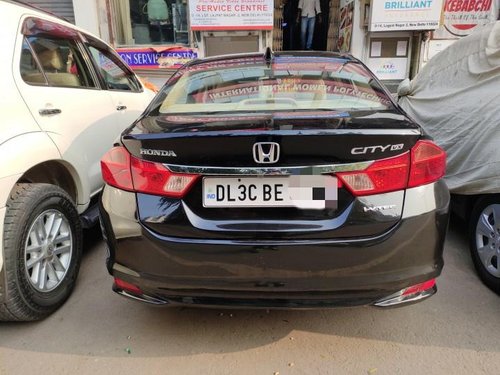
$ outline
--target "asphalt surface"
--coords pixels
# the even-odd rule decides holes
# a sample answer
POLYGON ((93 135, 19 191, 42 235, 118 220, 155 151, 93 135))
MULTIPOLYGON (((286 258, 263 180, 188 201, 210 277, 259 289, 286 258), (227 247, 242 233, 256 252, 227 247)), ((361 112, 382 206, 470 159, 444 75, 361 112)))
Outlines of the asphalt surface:
POLYGON ((444 271, 438 282, 439 293, 426 301, 412 306, 396 309, 357 308, 325 310, 291 311, 220 310, 152 307, 120 297, 111 291, 111 279, 104 267, 104 247, 98 235, 91 232, 86 234, 87 244, 79 279, 75 292, 65 305, 51 317, 36 323, 0 323, 0 374, 7 374, 232 374, 495 374, 500 374, 500 297, 483 286, 475 274, 468 252, 464 226, 453 220, 447 239, 444 271))

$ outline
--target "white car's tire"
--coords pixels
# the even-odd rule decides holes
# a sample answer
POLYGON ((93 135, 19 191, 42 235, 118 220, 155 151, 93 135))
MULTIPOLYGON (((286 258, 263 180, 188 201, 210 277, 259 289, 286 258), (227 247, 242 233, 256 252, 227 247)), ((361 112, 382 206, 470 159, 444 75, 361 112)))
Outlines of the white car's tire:
POLYGON ((72 200, 61 188, 48 184, 18 184, 13 191, 8 202, 4 225, 4 268, 5 286, 4 301, 0 301, 0 320, 23 321, 37 320, 45 317, 61 306, 73 290, 79 269, 82 251, 82 231, 78 213, 72 200))

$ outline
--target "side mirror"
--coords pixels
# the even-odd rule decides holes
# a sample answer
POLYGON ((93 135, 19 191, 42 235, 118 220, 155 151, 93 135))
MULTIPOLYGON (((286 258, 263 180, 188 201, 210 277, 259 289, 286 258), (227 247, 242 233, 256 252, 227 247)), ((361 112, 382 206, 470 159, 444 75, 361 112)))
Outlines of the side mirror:
POLYGON ((399 97, 406 96, 411 93, 411 81, 407 78, 400 82, 399 86, 398 84, 397 93, 399 97))

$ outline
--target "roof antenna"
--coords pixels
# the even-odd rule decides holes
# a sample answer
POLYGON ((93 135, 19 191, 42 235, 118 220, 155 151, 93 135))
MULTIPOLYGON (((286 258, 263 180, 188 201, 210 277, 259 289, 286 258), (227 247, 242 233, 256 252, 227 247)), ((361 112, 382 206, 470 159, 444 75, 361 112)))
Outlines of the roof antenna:
POLYGON ((265 52, 264 57, 266 61, 267 64, 271 64, 273 57, 273 53, 270 47, 267 47, 265 52))

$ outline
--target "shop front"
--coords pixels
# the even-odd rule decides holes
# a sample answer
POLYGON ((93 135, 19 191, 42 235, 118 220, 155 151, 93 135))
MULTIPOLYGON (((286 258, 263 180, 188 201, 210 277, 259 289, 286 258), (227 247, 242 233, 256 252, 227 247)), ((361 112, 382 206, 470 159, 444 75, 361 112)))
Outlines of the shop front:
POLYGON ((373 0, 365 5, 369 16, 367 21, 369 30, 364 56, 364 60, 368 66, 393 92, 401 80, 413 77, 418 71, 420 67, 420 56, 423 42, 428 39, 428 31, 439 28, 442 5, 442 0, 373 0))
POLYGON ((295 50, 306 49, 350 52, 352 35, 357 29, 353 27, 356 17, 355 5, 359 6, 358 0, 220 0, 216 1, 200 0, 107 0, 109 7, 109 18, 112 32, 111 41, 128 64, 142 76, 147 78, 158 86, 164 83, 174 70, 193 58, 214 56, 223 54, 262 51, 268 46, 276 50, 295 50), (309 22, 304 36, 304 17, 309 22))

